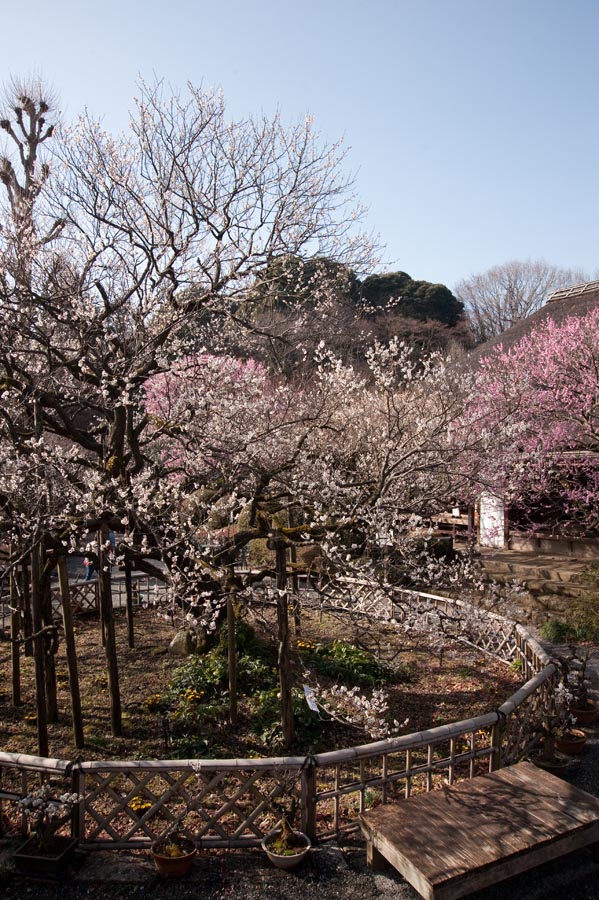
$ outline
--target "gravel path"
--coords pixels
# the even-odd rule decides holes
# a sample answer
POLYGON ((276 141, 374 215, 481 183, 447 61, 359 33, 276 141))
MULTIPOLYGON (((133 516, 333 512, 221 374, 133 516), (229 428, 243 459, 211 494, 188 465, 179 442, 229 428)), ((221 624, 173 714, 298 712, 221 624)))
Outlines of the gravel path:
MULTIPOLYGON (((60 884, 6 875, 0 846, 0 900, 27 898, 34 900, 100 900, 106 898, 129 900, 144 897, 160 900, 277 900, 417 900, 420 896, 395 872, 374 873, 367 868, 363 841, 357 836, 340 846, 333 844, 316 847, 309 858, 296 873, 281 873, 270 865, 260 850, 229 852, 225 854, 200 853, 189 875, 177 882, 158 879, 147 854, 100 852, 87 855, 71 879, 60 884)), ((504 900, 512 896, 522 900, 599 900, 599 857, 589 848, 574 853, 472 895, 472 900, 504 900)), ((599 797, 599 734, 596 727, 589 734, 586 751, 572 767, 568 781, 580 788, 599 797)), ((599 696, 599 658, 588 663, 594 696, 599 696)))

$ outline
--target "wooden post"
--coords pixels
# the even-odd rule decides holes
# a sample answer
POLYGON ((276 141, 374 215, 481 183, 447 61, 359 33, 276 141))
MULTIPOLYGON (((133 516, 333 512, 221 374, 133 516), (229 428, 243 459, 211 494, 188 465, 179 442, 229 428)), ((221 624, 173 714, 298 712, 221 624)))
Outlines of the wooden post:
POLYGON ((109 694, 110 694, 111 720, 111 731, 113 736, 118 737, 122 735, 122 719, 115 628, 112 601, 110 565, 108 555, 104 552, 102 535, 99 531, 97 539, 98 543, 98 567, 99 600, 102 619, 102 631, 106 657, 109 694))
POLYGON ((503 730, 501 719, 498 718, 498 721, 493 725, 491 733, 491 745, 495 751, 491 753, 489 765, 490 771, 496 771, 500 769, 502 765, 501 753, 501 749, 503 730))
POLYGON ((9 583, 10 602, 11 610, 10 622, 11 646, 11 704, 16 707, 21 705, 20 660, 20 647, 19 643, 21 619, 16 587, 16 583, 14 570, 11 568, 9 583))
POLYGON ((60 591, 61 595, 62 618, 65 636, 65 645, 66 649, 72 712, 73 735, 76 748, 80 749, 84 747, 84 741, 80 694, 77 659, 71 608, 67 563, 65 557, 59 557, 57 565, 60 591))
POLYGON ((297 548, 293 542, 290 547, 290 560, 292 567, 292 578, 293 608, 294 630, 296 637, 301 637, 301 605, 299 599, 299 581, 297 571, 297 548))
POLYGON ((133 603, 132 575, 131 572, 131 563, 129 559, 125 559, 125 576, 126 598, 126 610, 127 632, 128 645, 129 649, 133 649, 135 645, 134 638, 133 603))
POLYGON ((38 541, 31 552, 31 597, 33 633, 37 636, 33 639, 33 649, 36 691, 36 705, 38 748, 38 752, 41 757, 48 757, 48 739, 44 664, 44 636, 42 632, 41 596, 41 547, 38 541))
POLYGON ((276 565, 276 581, 277 595, 276 599, 278 636, 278 657, 281 719, 284 745, 288 747, 292 742, 295 734, 292 705, 291 682, 289 651, 289 632, 288 595, 286 589, 287 574, 286 569, 286 557, 287 549, 284 540, 275 539, 276 565))
MULTIPOLYGON (((299 601, 299 581, 297 571, 297 546, 292 540, 289 545, 289 557, 291 565, 291 578, 293 598, 292 608, 294 624, 294 632, 296 637, 301 637, 301 605, 299 601)), ((288 521, 290 528, 294 526, 294 509, 290 499, 288 496, 288 508, 287 506, 288 521)))
POLYGON ((311 756, 302 770, 301 775, 301 829, 312 841, 316 840, 316 766, 311 756))
POLYGON ((78 763, 76 763, 73 773, 73 791, 78 794, 79 798, 78 802, 75 808, 75 814, 72 824, 73 836, 78 838, 81 842, 85 835, 85 776, 78 763))
MULTIPOLYGON (((23 604, 22 608, 23 616, 23 629, 25 638, 31 637, 34 631, 33 627, 31 601, 30 585, 29 570, 26 556, 22 562, 21 570, 22 586, 22 594, 23 604)), ((34 655, 34 647, 32 641, 26 641, 24 645, 25 649, 25 656, 30 657, 34 655)))
POLYGON ((49 562, 44 552, 42 560, 43 565, 41 583, 41 597, 42 619, 45 630, 43 642, 45 659, 44 666, 46 701, 47 719, 48 723, 57 723, 59 719, 58 710, 57 687, 55 657, 58 639, 57 630, 51 631, 54 625, 51 592, 50 573, 54 566, 49 562))
MULTIPOLYGON (((104 555, 100 550, 103 538, 101 532, 97 532, 97 548, 96 557, 97 579, 98 607, 100 624, 101 640, 102 646, 106 653, 106 631, 105 612, 103 598, 103 588, 102 573, 104 562, 104 555)), ((110 590, 110 581, 109 588, 110 590)))
POLYGON ((229 698, 229 717, 231 724, 236 725, 238 718, 237 691, 237 665, 236 642, 235 616, 234 601, 234 592, 230 592, 227 598, 227 634, 228 656, 229 698))

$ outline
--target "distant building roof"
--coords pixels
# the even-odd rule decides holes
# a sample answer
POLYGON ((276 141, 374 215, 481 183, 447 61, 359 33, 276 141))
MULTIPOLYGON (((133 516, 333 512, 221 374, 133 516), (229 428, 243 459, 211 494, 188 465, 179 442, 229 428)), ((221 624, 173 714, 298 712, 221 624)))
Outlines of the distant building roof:
POLYGON ((595 295, 599 298, 599 280, 594 281, 578 283, 569 287, 560 289, 552 293, 548 298, 547 303, 555 302, 564 299, 583 296, 584 295, 595 295))
POLYGON ((501 334, 476 347, 469 355, 470 363, 475 365, 482 359, 500 347, 507 351, 543 322, 550 318, 557 322, 561 322, 571 316, 584 316, 599 306, 599 280, 578 284, 556 291, 549 296, 545 305, 531 315, 515 323, 512 327, 501 334))

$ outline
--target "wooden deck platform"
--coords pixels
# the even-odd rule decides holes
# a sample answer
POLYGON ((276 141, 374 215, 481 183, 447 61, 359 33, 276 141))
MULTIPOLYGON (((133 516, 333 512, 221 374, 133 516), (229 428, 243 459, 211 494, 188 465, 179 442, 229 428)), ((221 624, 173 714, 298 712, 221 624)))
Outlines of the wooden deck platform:
POLYGON ((421 895, 429 900, 453 900, 587 845, 599 843, 599 799, 528 763, 519 764, 442 789, 366 811, 359 820, 367 842, 368 862, 377 867, 386 858, 421 895))

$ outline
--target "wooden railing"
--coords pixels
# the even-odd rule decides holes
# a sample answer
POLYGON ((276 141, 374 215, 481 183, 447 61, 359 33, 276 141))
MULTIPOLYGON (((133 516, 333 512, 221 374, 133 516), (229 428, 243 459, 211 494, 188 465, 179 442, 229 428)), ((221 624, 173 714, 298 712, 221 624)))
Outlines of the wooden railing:
MULTIPOLYGON (((405 797, 509 764, 522 757, 538 738, 544 711, 552 706, 557 667, 526 629, 506 619, 454 600, 422 593, 413 599, 442 619, 442 627, 469 644, 520 667, 527 682, 498 709, 480 716, 413 734, 314 756, 235 760, 192 760, 68 762, 0 752, 0 796, 10 800, 25 794, 41 775, 64 781, 81 797, 72 828, 84 847, 145 847, 176 823, 198 844, 205 847, 236 847, 256 845, 279 818, 278 803, 284 795, 294 794, 299 802, 303 829, 319 840, 355 827, 357 815, 370 805, 405 797)), ((387 597, 386 618, 390 615, 387 597)))

